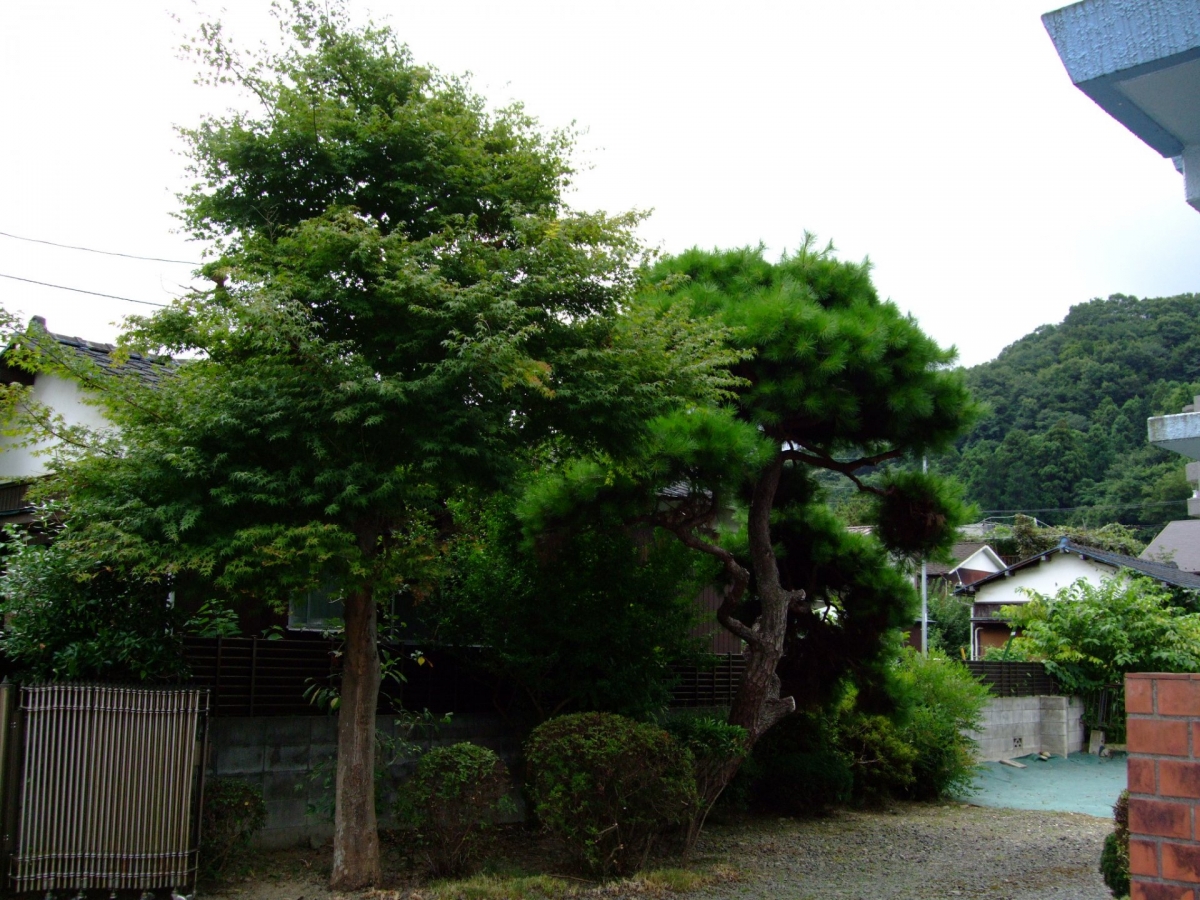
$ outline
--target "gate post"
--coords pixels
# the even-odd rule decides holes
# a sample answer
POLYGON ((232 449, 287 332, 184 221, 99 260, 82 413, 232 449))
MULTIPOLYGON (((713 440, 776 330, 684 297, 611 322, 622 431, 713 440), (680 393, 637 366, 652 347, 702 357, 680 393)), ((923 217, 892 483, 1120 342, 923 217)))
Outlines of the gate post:
POLYGON ((6 680, 0 683, 0 889, 7 890, 8 886, 11 858, 15 844, 15 835, 18 818, 20 789, 20 773, 22 749, 21 720, 16 701, 19 693, 19 686, 6 680))

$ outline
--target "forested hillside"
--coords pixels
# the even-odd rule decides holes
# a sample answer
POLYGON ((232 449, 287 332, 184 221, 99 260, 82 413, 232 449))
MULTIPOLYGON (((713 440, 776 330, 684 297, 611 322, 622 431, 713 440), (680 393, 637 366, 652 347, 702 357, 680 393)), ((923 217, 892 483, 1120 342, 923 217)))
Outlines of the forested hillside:
POLYGON ((985 514, 1025 511, 1051 524, 1120 522, 1148 528, 1186 515, 1185 498, 1191 493, 1184 477, 1185 458, 1150 447, 1146 441, 1146 417, 1177 412, 1200 391, 1200 293, 1145 300, 1119 295, 1074 306, 1061 324, 1042 326, 1004 350, 996 359, 967 370, 967 380, 976 398, 987 403, 989 410, 954 453, 935 462, 938 468, 956 474, 985 514))

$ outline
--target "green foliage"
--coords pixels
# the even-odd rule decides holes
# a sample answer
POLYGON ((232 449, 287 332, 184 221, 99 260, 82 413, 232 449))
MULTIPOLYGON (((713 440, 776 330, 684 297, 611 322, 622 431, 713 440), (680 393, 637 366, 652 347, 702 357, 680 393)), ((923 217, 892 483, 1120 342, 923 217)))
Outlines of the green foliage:
POLYGON ((435 748, 421 756, 414 774, 402 787, 397 806, 398 816, 415 830, 417 842, 431 874, 439 876, 457 875, 469 871, 477 858, 482 836, 500 815, 509 787, 509 778, 506 766, 492 750, 469 743, 459 743, 451 746, 435 748))
POLYGON ((743 802, 788 815, 805 817, 825 814, 832 807, 850 800, 855 785, 849 754, 838 745, 837 717, 823 712, 806 711, 790 716, 765 735, 755 746, 752 756, 741 769, 729 790, 743 802))
POLYGON ((447 576, 432 601, 415 610, 442 641, 457 646, 480 647, 480 662, 512 696, 497 693, 496 702, 539 721, 567 711, 598 710, 645 718, 666 708, 674 680, 671 664, 694 660, 701 649, 698 640, 689 636, 696 617, 694 599, 712 571, 672 537, 644 528, 630 529, 615 515, 599 512, 576 528, 546 536, 533 545, 523 542, 520 526, 504 497, 496 497, 479 505, 457 504, 455 522, 462 530, 450 556, 447 576))
POLYGON ((210 778, 205 781, 201 820, 200 868, 208 877, 217 878, 248 849, 253 838, 266 824, 267 812, 261 788, 249 783, 235 778, 210 778))
POLYGON ((724 722, 710 715, 683 712, 668 717, 663 726, 676 742, 691 753, 695 772, 697 799, 684 839, 684 850, 689 853, 699 837, 705 821, 730 779, 730 773, 738 767, 749 751, 748 733, 744 728, 724 722))
POLYGON ((967 734, 979 729, 982 712, 989 699, 988 690, 973 678, 969 670, 955 659, 942 657, 933 652, 926 658, 907 647, 901 654, 894 672, 892 692, 897 704, 896 718, 900 723, 901 737, 918 752, 913 764, 913 780, 904 795, 913 799, 929 800, 968 792, 976 772, 975 756, 976 744, 967 734))
POLYGON ((1139 540, 1133 528, 1112 522, 1097 529, 1077 525, 1065 526, 1039 527, 1034 518, 1017 514, 1011 526, 999 526, 987 536, 988 543, 999 555, 1025 559, 1056 547, 1064 536, 1077 544, 1128 556, 1137 557, 1145 548, 1145 544, 1139 540))
POLYGON ((697 802, 692 756, 660 728, 606 713, 579 713, 550 720, 533 731, 525 748, 528 787, 536 817, 549 831, 563 840, 577 860, 589 871, 600 874, 633 872, 644 864, 657 841, 689 819, 697 802))
POLYGON ((1119 295, 1075 305, 1060 324, 1042 326, 1004 350, 996 359, 964 372, 970 389, 991 408, 953 454, 937 462, 942 470, 957 475, 967 486, 967 496, 986 510, 1036 510, 1037 518, 1057 524, 1095 524, 1115 520, 1150 533, 1183 514, 1188 491, 1179 457, 1146 444, 1145 420, 1148 416, 1178 413, 1200 390, 1200 367, 1196 364, 1200 335, 1195 326, 1200 313, 1200 293, 1145 300, 1119 295), (1098 506, 1094 512, 1054 512, 1054 507, 1098 506))
POLYGON ((970 623, 972 598, 956 596, 945 581, 931 585, 928 595, 929 633, 929 644, 931 649, 940 650, 952 658, 964 658, 963 652, 970 653, 970 623))
POLYGON ((184 626, 187 632, 202 637, 236 637, 241 635, 238 614, 218 599, 210 599, 203 602, 192 617, 188 619, 184 626))
POLYGON ((1081 579, 1049 597, 1028 591, 1029 602, 1001 608, 1003 617, 1020 632, 1011 645, 1018 657, 1044 661, 1047 671, 1069 692, 1080 693, 1122 683, 1126 672, 1193 672, 1200 668, 1200 614, 1188 612, 1176 604, 1172 595, 1149 578, 1124 576, 1107 579, 1098 586, 1081 579))
POLYGON ((1124 790, 1113 807, 1115 830, 1106 836, 1099 865, 1104 881, 1116 898, 1126 897, 1130 894, 1129 821, 1129 791, 1124 790))
POLYGON ((188 676, 179 633, 180 615, 168 602, 168 588, 161 582, 139 582, 123 579, 103 562, 77 555, 62 536, 70 530, 51 529, 52 543, 33 543, 28 536, 10 527, 5 548, 5 572, 0 578, 0 609, 4 622, 0 646, 23 680, 34 682, 69 680, 95 680, 111 682, 178 681, 188 676))
POLYGON ((960 662, 932 654, 927 658, 907 647, 895 654, 886 674, 887 714, 867 709, 862 694, 851 687, 825 708, 790 716, 760 741, 740 778, 742 791, 760 805, 792 815, 810 815, 846 801, 869 805, 892 799, 931 800, 968 791, 976 771, 974 742, 965 734, 978 728, 988 693, 960 662))
POLYGON ((911 559, 943 557, 957 535, 953 528, 947 528, 947 523, 960 523, 972 518, 974 511, 963 504, 960 485, 919 472, 911 471, 890 471, 885 474, 879 487, 882 493, 877 502, 874 518, 880 539, 893 553, 911 559))
POLYGON ((893 720, 887 716, 854 710, 852 706, 840 709, 838 728, 839 747, 848 755, 853 781, 853 799, 859 805, 876 805, 893 797, 905 795, 913 789, 916 778, 914 768, 919 752, 893 720))

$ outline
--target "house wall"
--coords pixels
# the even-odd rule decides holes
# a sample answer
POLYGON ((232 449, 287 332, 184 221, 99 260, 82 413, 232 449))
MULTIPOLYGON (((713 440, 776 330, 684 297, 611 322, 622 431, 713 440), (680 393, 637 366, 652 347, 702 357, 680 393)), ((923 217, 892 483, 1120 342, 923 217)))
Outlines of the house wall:
MULTIPOLYGON (((56 376, 39 373, 35 378, 31 393, 33 400, 48 407, 63 417, 67 424, 98 428, 107 427, 108 423, 98 408, 85 403, 85 394, 74 381, 56 376)), ((0 480, 19 480, 35 478, 45 474, 48 470, 46 457, 37 452, 51 446, 53 442, 43 442, 31 447, 16 446, 21 442, 17 438, 0 436, 0 480)))
POLYGON ((981 730, 969 734, 978 744, 977 756, 980 761, 992 761, 1045 752, 1061 756, 1080 751, 1086 746, 1083 722, 1084 705, 1081 697, 1036 696, 1031 697, 1000 697, 991 699, 983 712, 981 730))
MULTIPOLYGON (((257 847, 276 848, 305 843, 319 844, 331 839, 332 822, 306 814, 308 804, 332 803, 332 761, 336 748, 336 718, 328 716, 218 718, 210 720, 207 777, 234 777, 261 787, 267 809, 267 823, 256 839, 257 847)), ((441 746, 468 740, 494 750, 514 772, 520 752, 520 737, 497 716, 455 715, 450 724, 440 726, 428 746, 441 746)), ((402 775, 416 764, 414 759, 405 759, 392 768, 395 774, 402 775)), ((379 716, 379 730, 393 735, 396 724, 385 716, 379 716)), ((381 824, 387 826, 391 818, 389 809, 378 809, 381 824)))
POLYGON ((1113 576, 1115 568, 1092 560, 1083 560, 1073 553, 1052 552, 1046 561, 1017 570, 1007 577, 993 581, 978 588, 974 598, 976 603, 1024 603, 1028 598, 1018 589, 1028 589, 1042 594, 1051 595, 1081 578, 1085 578, 1098 585, 1103 578, 1113 576))
POLYGON ((1131 891, 1134 900, 1157 900, 1161 898, 1196 900, 1200 876, 1200 674, 1166 674, 1142 673, 1126 675, 1126 689, 1131 891))

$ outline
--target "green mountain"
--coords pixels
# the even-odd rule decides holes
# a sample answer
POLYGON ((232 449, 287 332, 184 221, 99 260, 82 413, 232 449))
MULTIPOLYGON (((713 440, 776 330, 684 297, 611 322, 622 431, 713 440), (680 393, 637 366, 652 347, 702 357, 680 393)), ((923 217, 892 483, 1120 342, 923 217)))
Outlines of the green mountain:
POLYGON ((1178 412, 1200 392, 1200 293, 1145 300, 1118 295, 1073 306, 1062 323, 1042 326, 1005 349, 996 359, 965 371, 975 397, 988 405, 989 411, 953 453, 936 461, 937 468, 956 475, 985 514, 1031 513, 1046 523, 1093 525, 1116 521, 1154 531, 1162 523, 1187 516, 1185 500, 1192 493, 1184 478, 1185 459, 1146 444, 1146 417, 1178 412))

